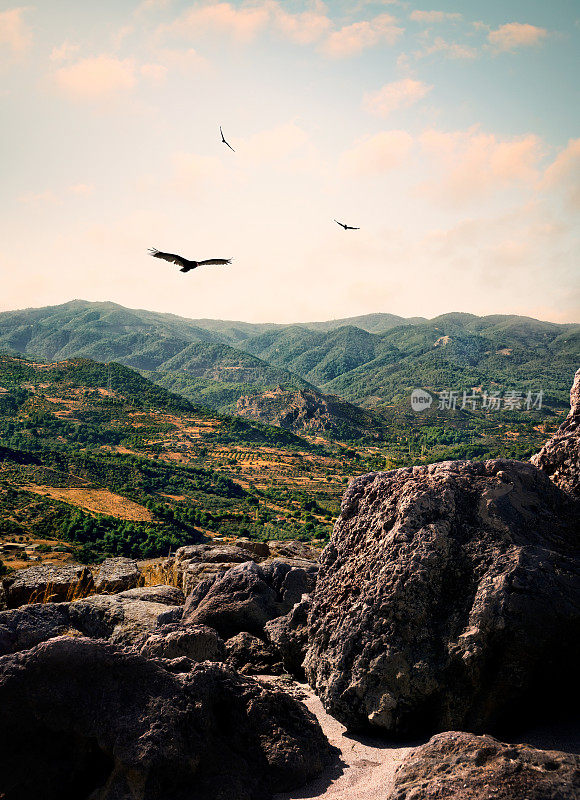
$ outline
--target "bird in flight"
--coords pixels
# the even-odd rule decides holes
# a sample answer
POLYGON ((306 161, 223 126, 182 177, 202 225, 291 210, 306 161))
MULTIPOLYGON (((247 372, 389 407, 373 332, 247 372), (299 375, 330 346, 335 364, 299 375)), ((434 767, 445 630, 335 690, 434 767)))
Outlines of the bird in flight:
POLYGON ((154 248, 149 248, 149 253, 154 257, 162 259, 176 264, 181 267, 180 271, 184 273, 204 265, 226 265, 231 263, 231 259, 210 259, 198 261, 189 260, 181 256, 174 254, 162 252, 154 248))
POLYGON ((340 222, 335 219, 334 220, 335 222, 345 230, 358 230, 361 228, 357 227, 354 227, 340 222))
POLYGON ((223 134, 222 128, 221 126, 219 127, 221 138, 221 142, 225 144, 227 146, 234 152, 235 152, 234 148, 227 142, 223 134))

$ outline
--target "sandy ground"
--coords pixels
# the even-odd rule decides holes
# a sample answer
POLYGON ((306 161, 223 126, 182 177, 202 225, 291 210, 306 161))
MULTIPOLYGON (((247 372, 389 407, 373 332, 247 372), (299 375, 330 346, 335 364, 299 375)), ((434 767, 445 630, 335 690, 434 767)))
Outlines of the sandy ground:
POLYGON ((319 699, 307 685, 300 684, 299 689, 307 696, 303 701, 308 708, 317 718, 330 743, 340 751, 339 762, 330 767, 318 779, 294 791, 274 795, 274 800, 298 800, 323 797, 327 800, 379 800, 385 797, 391 785, 396 768, 409 751, 426 740, 412 742, 407 747, 377 739, 345 733, 345 727, 325 712, 319 699))
MULTIPOLYGON (((316 780, 294 791, 274 795, 273 800, 301 800, 319 798, 327 800, 384 800, 391 788, 395 772, 399 764, 412 749, 427 741, 429 737, 402 745, 378 739, 347 733, 345 727, 325 712, 321 702, 307 684, 293 684, 297 691, 292 693, 300 699, 317 718, 330 743, 340 751, 337 762, 330 767, 316 780)), ((576 720, 549 725, 542 725, 524 730, 517 735, 497 738, 511 742, 524 742, 541 749, 558 750, 573 753, 580 753, 580 729, 576 720)))
POLYGON ((59 500, 95 513, 99 513, 113 516, 130 521, 152 521, 152 516, 148 509, 143 506, 107 490, 76 488, 58 488, 46 486, 27 485, 22 487, 27 491, 59 500))

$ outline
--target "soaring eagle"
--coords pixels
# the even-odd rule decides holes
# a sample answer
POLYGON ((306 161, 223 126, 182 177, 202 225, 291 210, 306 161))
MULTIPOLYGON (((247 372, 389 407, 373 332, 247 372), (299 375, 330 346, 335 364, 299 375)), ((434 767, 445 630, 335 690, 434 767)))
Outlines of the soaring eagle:
POLYGON ((361 228, 350 226, 348 225, 340 222, 335 219, 334 220, 335 222, 345 230, 358 230, 361 228))
POLYGON ((234 152, 235 152, 235 150, 226 140, 223 133, 221 125, 219 128, 221 137, 221 142, 225 144, 228 148, 234 152))
POLYGON ((226 265, 231 263, 231 259, 210 259, 198 261, 189 260, 181 256, 174 254, 162 252, 154 248, 149 248, 149 253, 154 257, 163 259, 176 264, 181 267, 180 271, 184 273, 203 265, 226 265))

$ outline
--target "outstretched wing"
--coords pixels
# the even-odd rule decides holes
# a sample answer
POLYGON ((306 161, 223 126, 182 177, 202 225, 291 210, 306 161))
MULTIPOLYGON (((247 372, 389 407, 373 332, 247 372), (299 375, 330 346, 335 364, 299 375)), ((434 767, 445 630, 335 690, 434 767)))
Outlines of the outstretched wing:
POLYGON ((154 257, 162 259, 178 265, 181 267, 184 267, 188 265, 188 260, 178 255, 169 253, 162 252, 154 248, 149 248, 149 253, 154 257))
POLYGON ((207 259, 209 260, 204 260, 197 262, 199 266, 200 265, 225 265, 231 263, 231 259, 207 259))
POLYGON ((334 219, 334 220, 337 224, 343 228, 345 228, 346 227, 344 223, 339 222, 338 220, 334 219))
POLYGON ((361 228, 357 227, 345 225, 345 229, 354 230, 358 230, 361 228))

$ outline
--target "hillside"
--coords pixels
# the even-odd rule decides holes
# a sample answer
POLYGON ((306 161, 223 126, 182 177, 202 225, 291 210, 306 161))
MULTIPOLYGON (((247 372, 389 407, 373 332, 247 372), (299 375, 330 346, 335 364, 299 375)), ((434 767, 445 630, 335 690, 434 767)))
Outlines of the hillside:
POLYGON ((268 423, 299 434, 317 435, 342 440, 384 441, 389 435, 385 421, 380 416, 346 402, 335 396, 323 395, 317 392, 300 390, 294 391, 277 387, 276 389, 239 398, 236 407, 236 414, 242 417, 268 423))
POLYGON ((126 309, 115 304, 74 301, 61 306, 0 313, 0 347, 51 360, 81 356, 107 362, 114 360, 139 370, 156 383, 197 403, 222 411, 234 412, 238 398, 278 388, 338 395, 346 401, 380 411, 390 419, 390 407, 409 399, 412 389, 420 387, 437 392, 446 390, 461 391, 475 386, 503 392, 542 390, 546 407, 563 410, 567 402, 567 391, 580 355, 580 325, 560 325, 518 316, 448 314, 429 320, 400 318, 386 313, 329 322, 283 325, 185 319, 168 314, 126 309))

